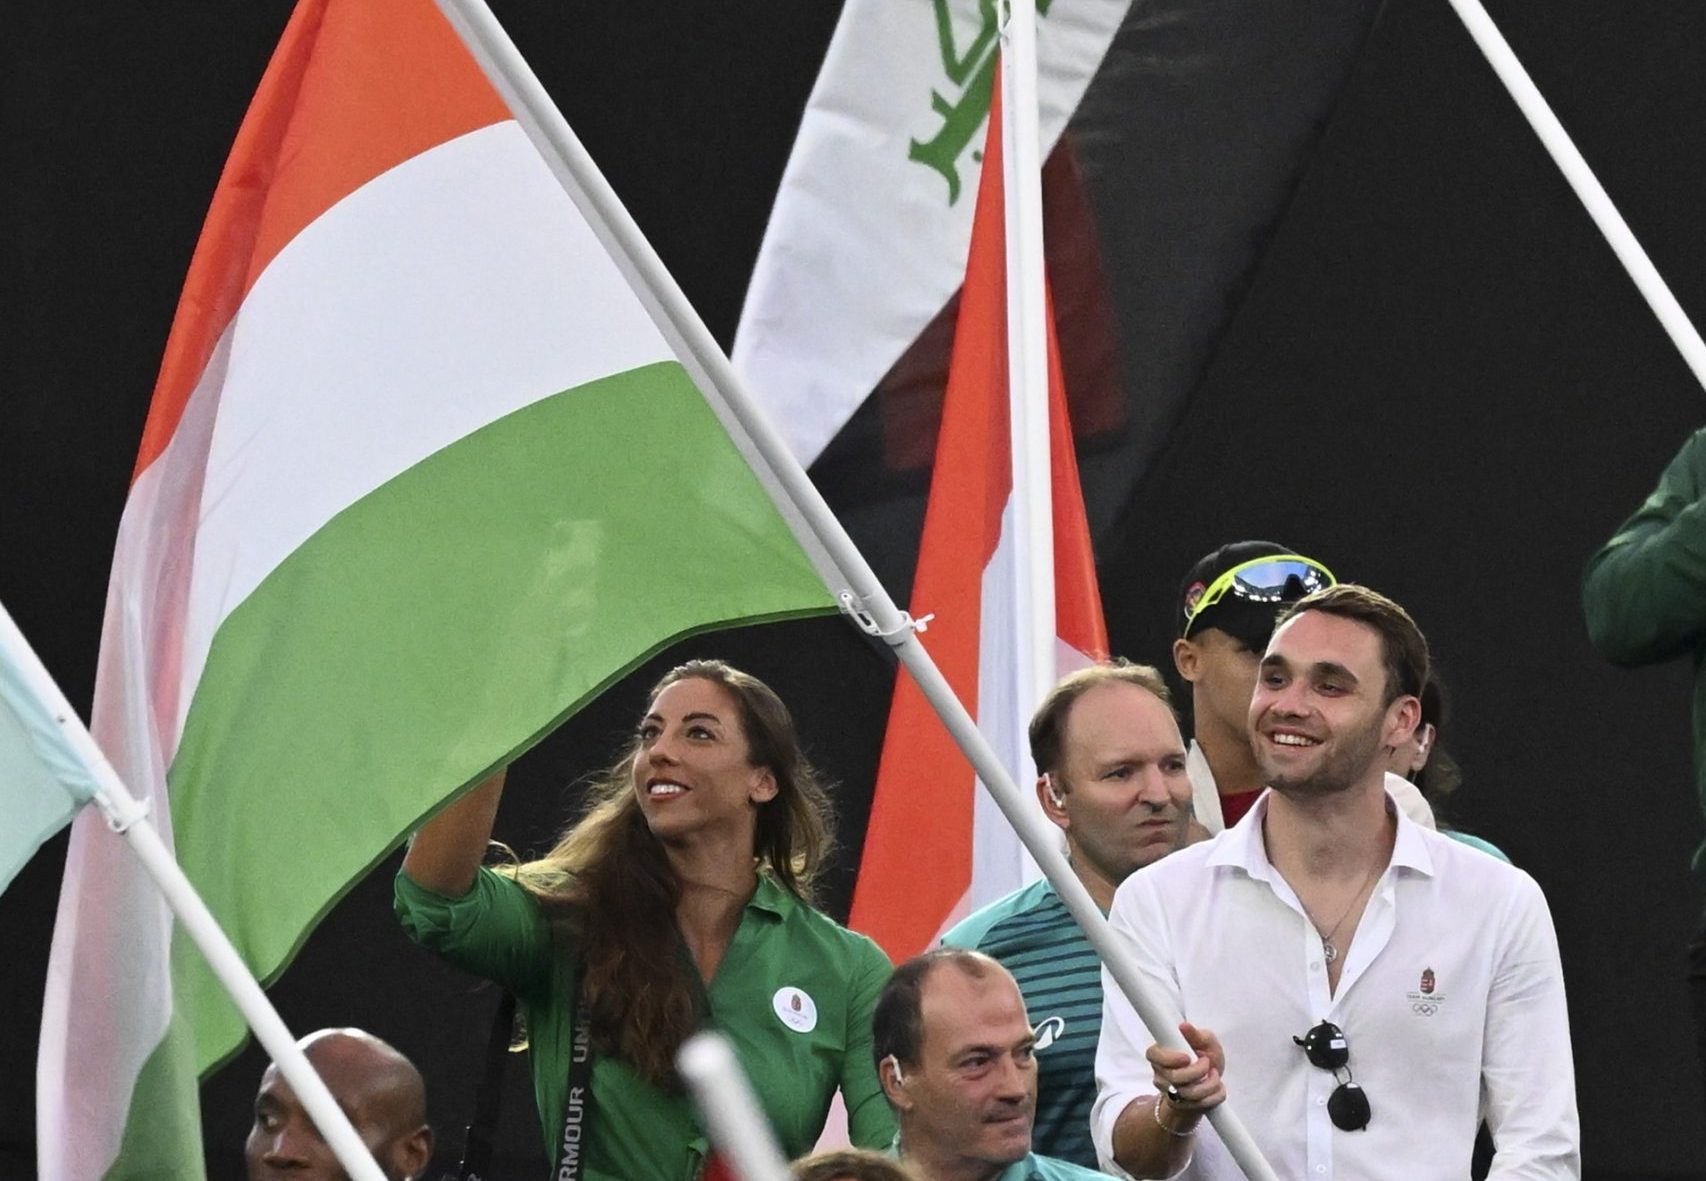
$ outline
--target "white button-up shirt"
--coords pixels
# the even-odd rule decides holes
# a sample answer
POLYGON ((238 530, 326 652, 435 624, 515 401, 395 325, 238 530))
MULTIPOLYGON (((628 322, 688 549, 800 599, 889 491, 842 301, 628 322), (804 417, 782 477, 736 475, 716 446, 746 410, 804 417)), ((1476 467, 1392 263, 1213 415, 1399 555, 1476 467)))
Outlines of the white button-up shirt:
MULTIPOLYGON (((1540 887, 1523 871, 1415 824, 1388 802, 1398 824, 1391 862, 1372 893, 1347 954, 1336 995, 1330 994, 1322 941, 1290 886, 1268 861, 1263 836, 1266 795, 1237 826, 1137 872, 1118 888, 1110 914, 1112 926, 1132 939, 1147 983, 1192 1023, 1216 1032, 1226 1051, 1228 1100, 1280 1177, 1366 1181, 1459 1181, 1468 1176, 1476 1128, 1485 1117, 1498 1149, 1489 1180, 1580 1178, 1579 1133, 1564 986, 1553 924, 1540 887), (1325 1019, 1345 1031, 1350 1073, 1369 1098, 1373 1117, 1364 1131, 1340 1131, 1330 1123, 1326 1102, 1338 1084, 1331 1072, 1312 1066, 1293 1039, 1325 1019)), ((1104 972, 1104 1019, 1096 1066, 1099 1092, 1091 1127, 1103 1166, 1110 1166, 1114 1122, 1132 1100, 1156 1091, 1145 1051, 1152 1039, 1112 979, 1104 972)), ((1218 1143, 1205 1143, 1183 1176, 1215 1180, 1241 1177, 1218 1143)))

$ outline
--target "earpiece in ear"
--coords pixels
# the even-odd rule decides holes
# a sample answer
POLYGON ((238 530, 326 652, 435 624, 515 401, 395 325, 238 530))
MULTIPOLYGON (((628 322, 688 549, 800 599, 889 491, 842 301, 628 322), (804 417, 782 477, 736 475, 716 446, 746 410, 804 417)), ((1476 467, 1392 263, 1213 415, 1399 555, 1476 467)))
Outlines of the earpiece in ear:
POLYGON ((906 1081, 904 1075, 899 1059, 893 1054, 886 1056, 885 1060, 892 1068, 896 1083, 900 1085, 904 1085, 906 1081))
POLYGON ((1047 790, 1052 803, 1057 807, 1064 807, 1064 800, 1061 792, 1055 784, 1052 775, 1045 773, 1045 778, 1048 786, 1047 790))

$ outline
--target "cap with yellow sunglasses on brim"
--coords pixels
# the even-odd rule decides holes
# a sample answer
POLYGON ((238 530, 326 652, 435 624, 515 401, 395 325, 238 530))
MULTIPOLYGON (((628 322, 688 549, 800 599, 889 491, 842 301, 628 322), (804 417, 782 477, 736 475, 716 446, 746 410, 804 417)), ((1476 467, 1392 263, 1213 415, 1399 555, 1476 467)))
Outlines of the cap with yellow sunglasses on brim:
POLYGON ((1254 650, 1264 649, 1272 634, 1277 616, 1285 607, 1312 592, 1335 585, 1336 579, 1326 566, 1277 543, 1255 540, 1232 542, 1204 556, 1188 572, 1181 586, 1180 638, 1191 639, 1209 628, 1219 629, 1254 650))

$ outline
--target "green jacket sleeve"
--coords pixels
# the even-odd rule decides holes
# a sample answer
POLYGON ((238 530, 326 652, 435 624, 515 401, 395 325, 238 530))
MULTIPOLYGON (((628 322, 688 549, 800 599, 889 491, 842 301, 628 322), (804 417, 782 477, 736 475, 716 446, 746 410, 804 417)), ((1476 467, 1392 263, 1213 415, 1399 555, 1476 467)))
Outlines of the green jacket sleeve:
POLYGON ((1656 489, 1588 564, 1583 586, 1583 604, 1591 643, 1608 659, 1622 665, 1644 664, 1669 658, 1696 646, 1706 632, 1706 476, 1706 432, 1695 432, 1664 471, 1656 489))
POLYGON ((511 879, 482 867, 468 893, 456 899, 428 891, 399 871, 394 884, 395 910, 406 932, 417 942, 458 967, 498 983, 524 1000, 537 1001, 549 996, 555 950, 550 928, 535 899, 511 879))
POLYGON ((894 967, 875 943, 867 940, 850 982, 849 1024, 840 1087, 848 1115, 849 1137, 854 1146, 876 1150, 889 1149, 897 1133, 893 1115, 882 1089, 873 1058, 873 1019, 877 1001, 894 967))

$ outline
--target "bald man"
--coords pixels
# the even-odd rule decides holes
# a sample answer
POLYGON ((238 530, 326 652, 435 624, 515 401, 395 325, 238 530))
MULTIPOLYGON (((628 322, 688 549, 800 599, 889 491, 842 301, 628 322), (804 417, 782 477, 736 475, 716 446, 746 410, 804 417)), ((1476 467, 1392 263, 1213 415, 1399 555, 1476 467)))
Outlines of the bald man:
MULTIPOLYGON (((298 1043, 390 1181, 410 1181, 426 1167, 432 1155, 433 1134, 426 1121, 425 1085, 418 1071, 406 1057, 385 1042, 359 1029, 327 1029, 310 1034, 298 1043)), ((256 1099, 254 1124, 245 1144, 248 1181, 350 1181, 347 1175, 275 1063, 264 1072, 256 1099)))

